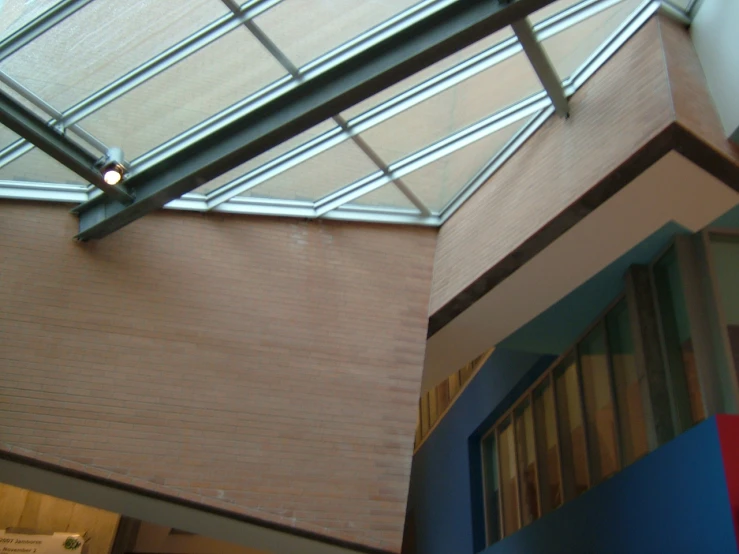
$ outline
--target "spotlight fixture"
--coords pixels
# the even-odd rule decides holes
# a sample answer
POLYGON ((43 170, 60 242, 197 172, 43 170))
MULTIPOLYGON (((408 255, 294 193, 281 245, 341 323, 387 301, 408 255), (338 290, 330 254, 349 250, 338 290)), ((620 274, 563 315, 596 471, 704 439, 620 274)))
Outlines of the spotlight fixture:
POLYGON ((122 149, 117 147, 113 147, 108 149, 105 155, 99 159, 97 163, 105 183, 112 186, 120 183, 123 179, 128 169, 126 165, 122 149))

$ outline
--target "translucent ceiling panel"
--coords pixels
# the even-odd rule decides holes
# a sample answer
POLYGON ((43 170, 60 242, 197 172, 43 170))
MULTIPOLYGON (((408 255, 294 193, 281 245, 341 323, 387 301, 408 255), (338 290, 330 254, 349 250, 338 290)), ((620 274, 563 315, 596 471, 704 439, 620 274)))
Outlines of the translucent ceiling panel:
POLYGON ((226 184, 275 159, 281 155, 294 149, 314 138, 333 128, 337 127, 333 121, 326 121, 288 140, 260 155, 213 180, 203 185, 194 191, 195 193, 206 194, 217 189, 226 184))
POLYGON ((83 185, 87 184, 83 179, 43 152, 35 148, 34 149, 0 169, 0 180, 25 181, 47 183, 78 184, 83 185))
POLYGON ((513 36, 513 32, 509 26, 438 62, 392 86, 385 89, 377 94, 345 111, 342 115, 348 120, 369 110, 427 80, 440 74, 458 64, 467 60, 491 47, 500 43, 513 36))
POLYGON ((423 102, 364 132, 362 136, 387 164, 394 162, 522 99, 540 90, 542 86, 524 53, 520 52, 485 71, 423 102))
POLYGON ((128 160, 133 159, 274 81, 286 73, 261 45, 245 28, 238 28, 84 119, 81 125, 109 145, 122 147, 128 160))
POLYGON ((132 1, 110 0, 95 0, 58 24, 0 64, 0 68, 35 92, 58 109, 66 109, 229 11, 224 4, 215 0, 140 0, 132 1))
POLYGON ((0 40, 4 39, 8 36, 26 25, 59 2, 59 0, 37 0, 33 1, 25 0, 5 0, 0 3, 0 40))
POLYGON ((529 18, 530 22, 535 25, 549 18, 559 14, 564 11, 573 6, 583 2, 585 0, 556 0, 556 1, 533 13, 529 18))
POLYGON ((547 52, 559 76, 563 79, 573 74, 598 48, 636 9, 642 2, 642 0, 622 0, 621 2, 543 41, 543 45, 547 52))
POLYGON ((371 173, 378 169, 352 141, 347 140, 333 148, 322 153, 282 173, 260 185, 245 192, 242 196, 248 196, 294 200, 316 201, 344 186, 348 185, 371 173))
POLYGON ((525 120, 510 125, 428 165, 403 177, 405 184, 434 212, 440 212, 486 163, 491 160, 524 124, 525 120))
POLYGON ((389 183, 347 204, 347 206, 353 206, 400 209, 405 209, 420 213, 419 211, 397 187, 394 183, 389 183))
POLYGON ((296 66, 301 66, 388 19, 419 1, 416 0, 284 0, 278 5, 256 18, 256 22, 296 66))
POLYGON ((13 143, 21 138, 21 137, 6 127, 0 124, 0 151, 11 145, 13 143))

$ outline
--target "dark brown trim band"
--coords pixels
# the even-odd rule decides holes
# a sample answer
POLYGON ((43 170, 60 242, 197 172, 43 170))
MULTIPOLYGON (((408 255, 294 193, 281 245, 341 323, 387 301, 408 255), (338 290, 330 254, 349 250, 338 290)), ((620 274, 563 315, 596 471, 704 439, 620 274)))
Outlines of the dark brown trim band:
POLYGON ((739 166, 678 123, 674 121, 633 154, 618 167, 520 245, 497 264, 489 269, 436 312, 430 316, 427 337, 430 338, 508 277, 632 181, 673 149, 739 193, 739 166))

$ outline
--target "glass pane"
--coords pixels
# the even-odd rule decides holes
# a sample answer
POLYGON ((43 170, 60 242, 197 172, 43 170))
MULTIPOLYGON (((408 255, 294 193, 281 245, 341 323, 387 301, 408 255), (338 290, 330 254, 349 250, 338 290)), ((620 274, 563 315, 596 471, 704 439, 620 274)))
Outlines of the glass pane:
POLYGON ((684 431, 696 423, 706 418, 699 384, 688 316, 676 254, 673 248, 656 263, 654 270, 655 284, 659 305, 669 373, 671 398, 678 422, 680 431, 684 431))
POLYGON ((606 345, 605 326, 601 322, 579 345, 579 356, 583 386, 585 412, 588 428, 588 440, 593 473, 590 478, 594 484, 614 474, 619 468, 619 454, 617 448, 616 414, 614 409, 606 345))
POLYGON ((33 1, 23 0, 4 0, 0 5, 0 40, 7 38, 9 35, 18 30, 39 16, 59 2, 59 0, 37 0, 33 1))
POLYGON ((739 281, 739 241, 736 237, 711 235, 711 250, 718 289, 718 299, 726 326, 735 370, 739 367, 739 290, 736 285, 739 281))
POLYGON ((392 163, 464 128, 540 90, 541 85, 525 54, 518 53, 481 73, 404 111, 392 118, 364 132, 362 136, 386 163, 392 163))
POLYGON ((304 162, 245 192, 241 196, 253 196, 257 197, 315 201, 361 178, 378 170, 368 157, 349 139, 340 144, 304 162))
POLYGON ((227 12, 224 3, 211 0, 138 0, 134 2, 122 2, 118 0, 95 0, 42 35, 0 64, 0 68, 35 92, 58 109, 66 109, 227 12))
POLYGON ((88 185, 84 180, 54 159, 35 147, 17 159, 0 169, 0 179, 4 180, 36 182, 41 183, 55 183, 88 185))
POLYGON ((389 183, 369 193, 362 196, 347 204, 347 206, 369 206, 381 208, 385 208, 408 209, 420 213, 413 203, 401 192, 394 183, 389 183))
POLYGON ((83 126, 107 144, 120 146, 129 160, 133 159, 222 110, 282 76, 286 72, 245 29, 237 28, 230 33, 126 94, 83 120, 83 126))
POLYGON ((502 486, 503 512, 503 526, 504 536, 508 536, 519 529, 519 522, 518 481, 516 467, 516 453, 513 426, 508 422, 507 426, 500 431, 499 439, 500 441, 500 471, 502 486))
POLYGON ((493 433, 482 441, 482 455, 485 502, 486 528, 487 544, 492 544, 496 542, 501 538, 500 527, 499 498, 498 467, 497 458, 498 454, 496 446, 495 435, 493 433))
POLYGON ((624 464, 629 464, 645 455, 648 451, 648 445, 640 381, 636 365, 635 350, 631 333, 631 328, 627 306, 625 301, 620 301, 606 317, 609 344, 621 438, 621 448, 624 464))
POLYGON ((525 124, 525 120, 510 125, 430 164, 403 177, 403 180, 420 199, 434 212, 441 212, 454 197, 472 178, 513 136, 525 124))
POLYGON ((497 32, 434 64, 416 73, 396 84, 387 88, 366 100, 356 105, 342 113, 345 119, 349 120, 412 88, 417 85, 440 74, 448 69, 473 57, 513 36, 513 31, 509 26, 497 32))
POLYGON ((294 149, 299 147, 305 143, 331 129, 337 127, 333 121, 325 121, 284 142, 229 171, 196 189, 192 192, 203 194, 207 194, 265 164, 294 149))
POLYGON ((566 500, 572 499, 586 491, 589 485, 588 459, 577 372, 577 368, 574 359, 570 358, 555 370, 555 390, 559 423, 558 430, 561 443, 563 482, 566 500))
POLYGON ((556 1, 533 13, 529 18, 530 22, 534 25, 560 13, 577 4, 584 0, 556 0, 556 1))
POLYGON ((526 400, 524 405, 516 411, 515 419, 517 450, 518 471, 521 487, 522 525, 527 525, 540 517, 539 504, 538 477, 536 467, 536 457, 533 412, 530 403, 526 400))
POLYGON ((419 0, 366 0, 353 2, 330 0, 284 0, 254 20, 276 44, 294 65, 301 66, 370 29, 416 3, 419 0))
POLYGON ((5 149, 16 141, 21 139, 21 137, 3 125, 0 125, 0 150, 5 149))
POLYGON ((536 389, 533 396, 537 446, 537 454, 540 470, 542 513, 547 513, 562 504, 562 490, 560 476, 559 449, 554 393, 548 380, 536 389))
POLYGON ((563 79, 573 74, 598 48, 636 9, 642 2, 642 0, 623 0, 623 1, 543 41, 543 45, 559 76, 563 79))

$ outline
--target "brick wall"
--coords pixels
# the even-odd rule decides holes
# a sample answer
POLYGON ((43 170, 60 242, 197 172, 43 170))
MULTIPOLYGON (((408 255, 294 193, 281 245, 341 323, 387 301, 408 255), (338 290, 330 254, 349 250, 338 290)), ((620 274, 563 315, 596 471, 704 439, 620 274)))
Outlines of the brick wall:
MULTIPOLYGON (((439 235, 429 314, 434 314, 459 297, 460 303, 465 300, 463 291, 487 272, 498 265, 548 223, 674 121, 658 21, 654 17, 612 57, 570 100, 570 119, 553 117, 526 142, 521 149, 446 222, 439 235)), ((509 265, 515 267, 519 260, 509 260, 509 265)))
POLYGON ((156 213, 98 243, 75 244, 76 221, 61 205, 2 202, 0 224, 0 444, 131 483, 349 541, 396 551, 400 549, 425 343, 428 302, 436 233, 429 229, 173 213, 156 213))

